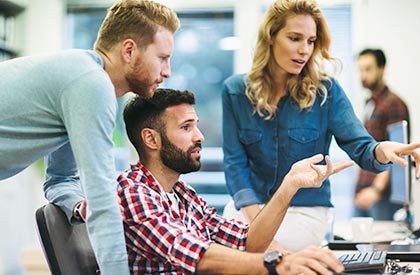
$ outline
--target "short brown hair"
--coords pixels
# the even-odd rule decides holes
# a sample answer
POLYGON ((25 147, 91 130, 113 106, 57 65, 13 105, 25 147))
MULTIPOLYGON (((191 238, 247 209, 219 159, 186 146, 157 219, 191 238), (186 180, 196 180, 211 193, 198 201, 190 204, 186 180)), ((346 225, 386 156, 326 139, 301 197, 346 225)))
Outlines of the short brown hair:
POLYGON ((139 96, 135 96, 128 101, 124 109, 123 115, 127 134, 129 139, 137 151, 139 156, 143 155, 145 156, 144 144, 141 138, 140 132, 145 128, 152 128, 162 134, 165 130, 166 127, 163 115, 166 109, 172 106, 176 106, 182 104, 186 104, 195 105, 195 98, 193 92, 170 89, 157 88, 152 98, 147 98, 139 96))
POLYGON ((108 51, 112 49, 116 44, 130 38, 134 40, 140 47, 145 47, 153 42, 154 36, 157 30, 157 26, 159 25, 167 29, 173 33, 179 28, 180 24, 179 20, 175 12, 166 6, 149 0, 121 0, 109 8, 106 16, 99 30, 97 39, 94 46, 95 50, 108 51))

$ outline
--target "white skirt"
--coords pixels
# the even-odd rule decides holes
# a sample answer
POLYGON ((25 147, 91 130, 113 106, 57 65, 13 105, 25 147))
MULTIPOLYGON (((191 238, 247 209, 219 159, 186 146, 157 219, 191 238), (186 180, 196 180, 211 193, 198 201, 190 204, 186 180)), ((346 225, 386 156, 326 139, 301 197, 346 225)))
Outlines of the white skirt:
MULTIPOLYGON (((274 237, 274 239, 280 243, 283 247, 289 250, 294 251, 300 250, 310 245, 320 246, 324 240, 327 230, 331 230, 331 225, 329 225, 329 207, 302 207, 290 206, 288 209, 281 225, 274 237)), ((225 206, 223 216, 229 219, 233 219, 247 222, 242 212, 235 209, 233 201, 231 201, 225 206)), ((261 209, 264 205, 260 205, 261 209)))

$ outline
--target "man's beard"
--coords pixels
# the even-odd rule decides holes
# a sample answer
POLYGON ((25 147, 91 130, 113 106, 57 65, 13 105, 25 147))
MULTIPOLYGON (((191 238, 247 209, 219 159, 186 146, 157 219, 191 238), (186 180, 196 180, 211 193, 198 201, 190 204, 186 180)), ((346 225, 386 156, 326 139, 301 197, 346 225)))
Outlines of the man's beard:
POLYGON ((132 69, 129 73, 127 73, 125 77, 129 87, 132 92, 140 96, 148 98, 152 97, 155 91, 151 89, 154 83, 150 83, 149 79, 147 77, 143 77, 148 75, 148 71, 144 69, 144 67, 140 59, 138 59, 134 62, 134 66, 132 69), (144 76, 140 79, 139 76, 144 76))
POLYGON ((161 134, 162 145, 162 149, 160 154, 163 164, 169 168, 181 174, 185 174, 191 172, 198 171, 201 166, 200 158, 193 159, 191 156, 191 152, 198 147, 201 148, 201 142, 197 142, 194 146, 192 146, 185 152, 169 141, 169 140, 165 134, 161 134))
POLYGON ((363 83, 364 88, 366 88, 372 91, 375 91, 379 86, 379 80, 377 77, 374 82, 370 83, 363 83))
POLYGON ((155 91, 151 92, 151 88, 149 84, 148 86, 147 83, 143 81, 139 80, 134 77, 132 77, 129 75, 130 76, 126 76, 126 77, 130 90, 134 93, 142 97, 144 97, 148 98, 153 96, 154 92, 155 91))

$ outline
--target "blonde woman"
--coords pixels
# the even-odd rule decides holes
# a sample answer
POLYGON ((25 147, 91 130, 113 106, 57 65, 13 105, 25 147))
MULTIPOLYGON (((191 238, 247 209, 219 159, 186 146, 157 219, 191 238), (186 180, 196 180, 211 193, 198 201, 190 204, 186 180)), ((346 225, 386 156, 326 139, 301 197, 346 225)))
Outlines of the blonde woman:
MULTIPOLYGON (((317 3, 311 0, 277 0, 268 8, 259 30, 252 68, 248 74, 232 76, 225 81, 222 95, 223 99, 223 142, 225 174, 228 189, 235 203, 226 206, 224 215, 237 218, 242 217, 246 222, 250 222, 278 188, 284 176, 295 162, 316 154, 328 155, 332 137, 334 136, 339 146, 362 168, 377 173, 388 169, 392 162, 406 164, 399 156, 403 154, 412 154, 419 162, 418 144, 406 145, 393 142, 376 142, 367 132, 356 116, 349 100, 338 82, 323 69, 325 62, 335 61, 329 53, 331 38, 326 21, 317 3)), ((285 249, 298 250, 308 245, 320 245, 327 230, 327 219, 329 208, 333 206, 331 200, 330 182, 327 178, 320 188, 300 190, 296 193, 275 238, 285 249)))

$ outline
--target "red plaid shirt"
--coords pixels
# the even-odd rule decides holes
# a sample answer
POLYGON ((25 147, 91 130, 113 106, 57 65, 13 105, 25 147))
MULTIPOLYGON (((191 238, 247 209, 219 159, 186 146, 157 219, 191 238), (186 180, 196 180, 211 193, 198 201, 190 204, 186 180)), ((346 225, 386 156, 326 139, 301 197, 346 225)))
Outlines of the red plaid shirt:
POLYGON ((171 206, 172 202, 168 197, 166 193, 147 169, 139 162, 119 176, 118 194, 121 211, 123 216, 124 228, 130 268, 132 274, 194 274, 196 270, 196 265, 212 242, 224 245, 235 249, 244 250, 248 229, 248 225, 238 222, 230 221, 217 214, 213 208, 208 207, 205 201, 199 197, 193 188, 180 180, 174 185, 173 190, 180 198, 179 207, 179 213, 171 206))
MULTIPOLYGON (((403 100, 385 86, 383 90, 377 93, 373 94, 371 99, 375 105, 374 109, 370 117, 365 122, 365 126, 368 132, 374 137, 376 141, 383 141, 388 139, 387 126, 395 122, 406 120, 409 122, 409 114, 407 107, 403 100)), ((365 170, 361 170, 356 188, 356 193, 362 189, 370 186, 376 174, 365 170)), ((383 191, 383 196, 388 196, 390 191, 389 186, 383 191)), ((410 123, 407 124, 410 126, 410 123)))

